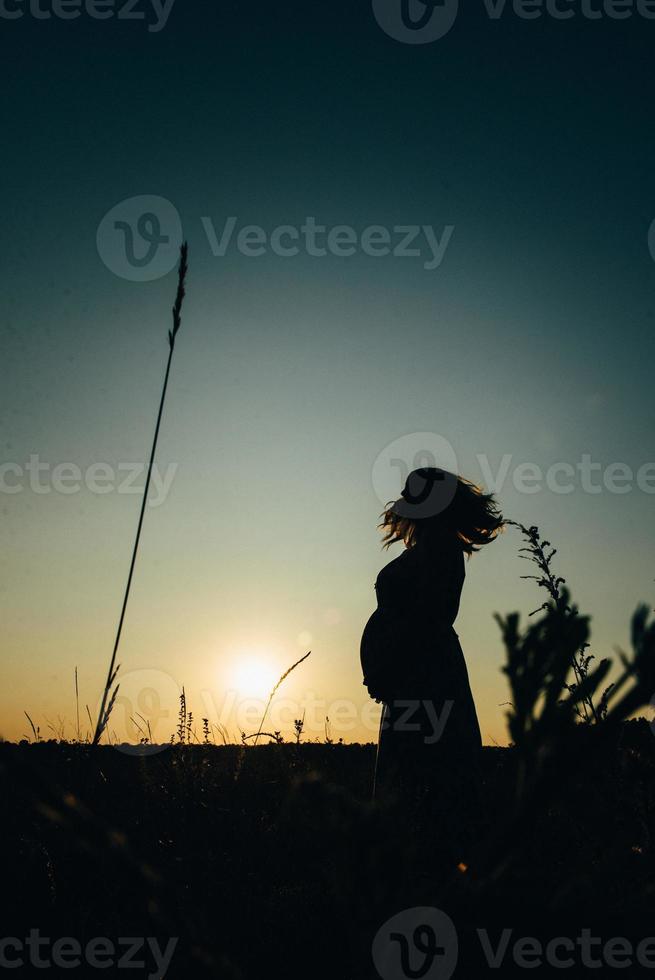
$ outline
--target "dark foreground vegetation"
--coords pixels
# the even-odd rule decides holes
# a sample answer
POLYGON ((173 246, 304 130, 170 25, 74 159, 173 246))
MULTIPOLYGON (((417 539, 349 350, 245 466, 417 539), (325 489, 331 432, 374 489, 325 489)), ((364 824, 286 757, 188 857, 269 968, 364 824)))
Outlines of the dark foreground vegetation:
MULTIPOLYGON (((472 800, 458 802, 444 785, 442 797, 449 809, 425 819, 372 806, 369 798, 375 747, 354 745, 176 746, 158 754, 132 757, 113 748, 49 743, 0 746, 2 785, 2 864, 10 907, 3 924, 4 936, 26 937, 35 927, 46 937, 75 937, 82 945, 94 937, 159 937, 163 948, 170 937, 179 937, 168 978, 376 977, 370 947, 378 928, 392 915, 412 906, 436 906, 451 915, 459 935, 459 961, 455 976, 524 975, 509 951, 501 970, 487 968, 476 928, 485 927, 495 948, 505 927, 513 929, 513 938, 570 936, 574 941, 585 926, 604 939, 627 937, 636 944, 654 933, 655 738, 645 721, 628 723, 608 734, 596 727, 578 727, 555 771, 548 771, 535 803, 523 812, 516 811, 517 751, 486 748, 472 800)), ((61 975, 114 975, 88 968, 61 975)), ((153 964, 130 976, 154 974, 153 964)), ((584 966, 568 975, 587 975, 584 966)))
MULTIPOLYGON (((526 623, 515 614, 498 619, 506 651, 511 749, 485 748, 478 771, 435 771, 431 791, 385 804, 370 802, 376 747, 338 744, 200 745, 181 742, 158 750, 145 739, 134 755, 113 746, 61 742, 0 744, 1 854, 8 910, 3 917, 0 968, 28 960, 39 937, 68 937, 68 956, 95 943, 92 965, 87 957, 77 970, 50 968, 47 976, 125 976, 108 951, 137 943, 130 976, 231 980, 280 977, 406 980, 523 976, 601 976, 622 969, 625 977, 655 976, 655 737, 647 720, 629 720, 651 702, 655 688, 655 622, 647 607, 639 607, 632 618, 631 645, 609 683, 610 663, 593 658, 588 618, 579 614, 552 566, 553 550, 529 527, 524 552, 547 599, 526 623), (169 966, 160 969, 143 950, 144 940, 166 950, 174 939, 169 966), (98 964, 97 937, 104 945, 103 970, 98 964)), ((37 950, 43 961, 50 947, 37 950)))

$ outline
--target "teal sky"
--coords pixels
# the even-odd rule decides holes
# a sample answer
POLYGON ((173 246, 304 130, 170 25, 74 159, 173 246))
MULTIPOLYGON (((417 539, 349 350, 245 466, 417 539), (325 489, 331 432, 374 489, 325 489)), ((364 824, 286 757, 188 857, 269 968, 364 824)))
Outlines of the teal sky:
MULTIPOLYGON (((162 506, 149 509, 120 658, 125 670, 156 670, 187 688, 199 718, 204 697, 221 704, 239 661, 253 661, 278 673, 311 647, 313 656, 287 681, 286 697, 366 705, 358 664, 359 635, 374 605, 373 580, 384 561, 376 525, 381 506, 371 477, 376 459, 393 440, 419 432, 435 432, 451 443, 463 474, 481 482, 480 453, 496 472, 504 455, 513 457, 499 500, 509 517, 539 525, 559 548, 558 563, 583 611, 593 614, 593 652, 603 656, 627 641, 628 619, 638 600, 653 601, 653 493, 613 493, 518 493, 511 481, 516 465, 594 462, 639 467, 655 459, 653 386, 655 265, 648 248, 648 228, 655 217, 652 70, 655 21, 523 21, 508 13, 494 23, 472 5, 443 39, 423 46, 400 44, 381 31, 368 4, 236 4, 178 0, 164 30, 150 34, 140 22, 22 19, 3 23, 3 169, 2 462, 23 466, 33 453, 51 465, 131 464, 147 458, 165 360, 175 273, 150 282, 130 282, 112 273, 97 254, 96 231, 106 212, 138 194, 164 197, 178 210, 190 247, 188 293, 161 436, 158 464, 178 467, 162 506), (241 225, 300 227, 309 215, 328 226, 455 226, 442 264, 429 272, 418 257, 344 257, 212 255, 201 220, 209 216, 218 230, 231 214, 241 225)), ((73 669, 79 665, 82 700, 95 707, 109 655, 140 501, 135 494, 37 494, 2 492, 3 650, 0 732, 7 738, 24 734, 24 708, 36 719, 74 718, 73 669)), ((502 653, 492 612, 533 609, 540 601, 515 553, 520 541, 511 532, 470 563, 459 625, 486 741, 504 739, 502 653)), ((375 737, 358 716, 344 738, 375 737)))

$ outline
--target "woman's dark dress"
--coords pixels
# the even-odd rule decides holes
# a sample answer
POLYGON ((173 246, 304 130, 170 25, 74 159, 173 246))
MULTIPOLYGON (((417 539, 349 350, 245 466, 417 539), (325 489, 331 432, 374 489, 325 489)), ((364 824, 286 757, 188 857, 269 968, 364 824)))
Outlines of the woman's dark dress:
POLYGON ((465 574, 463 553, 457 537, 444 534, 428 542, 420 541, 382 569, 376 582, 378 606, 365 627, 361 642, 361 660, 365 683, 371 696, 384 703, 376 765, 375 796, 406 795, 408 790, 438 790, 440 780, 457 771, 460 775, 474 765, 481 746, 481 736, 462 650, 453 624, 457 614, 465 574), (440 727, 434 721, 446 718, 440 737, 434 738, 440 727))

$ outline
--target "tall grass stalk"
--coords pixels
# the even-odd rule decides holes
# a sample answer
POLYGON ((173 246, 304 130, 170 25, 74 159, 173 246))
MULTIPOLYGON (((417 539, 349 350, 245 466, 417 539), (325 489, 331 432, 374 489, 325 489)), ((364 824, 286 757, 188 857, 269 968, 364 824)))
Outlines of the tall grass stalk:
POLYGON ((78 669, 76 665, 75 670, 75 685, 76 707, 76 732, 77 742, 80 743, 80 727, 79 704, 78 672, 78 669))
POLYGON ((270 693, 269 697, 258 731, 255 736, 254 744, 256 745, 259 737, 262 732, 262 728, 272 701, 277 691, 288 675, 310 656, 311 652, 311 650, 301 658, 283 673, 270 693))
POLYGON ((24 713, 31 727, 33 734, 35 742, 40 742, 40 729, 35 726, 31 718, 25 710, 24 713))
POLYGON ((173 329, 168 331, 169 347, 169 355, 163 383, 155 429, 134 545, 114 645, 93 738, 93 745, 97 745, 107 725, 118 692, 119 684, 112 690, 119 669, 116 665, 116 661, 136 560, 143 523, 162 416, 169 378, 176 337, 181 324, 181 313, 185 292, 185 283, 187 270, 188 247, 186 242, 181 245, 176 299, 172 310, 173 320, 173 329))

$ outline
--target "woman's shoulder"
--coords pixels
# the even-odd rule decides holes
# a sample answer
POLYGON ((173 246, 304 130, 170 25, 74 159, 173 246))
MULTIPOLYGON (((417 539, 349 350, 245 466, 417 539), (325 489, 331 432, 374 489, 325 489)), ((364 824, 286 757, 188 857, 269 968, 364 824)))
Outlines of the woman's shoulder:
POLYGON ((456 534, 445 534, 434 536, 428 541, 420 541, 404 550, 381 569, 375 584, 399 583, 403 580, 427 573, 431 576, 442 574, 450 574, 464 570, 464 553, 456 534))
POLYGON ((378 579, 392 576, 397 573, 401 573, 403 568, 405 568, 407 563, 407 557, 411 549, 405 549, 398 555, 392 559, 383 566, 378 574, 378 579))

